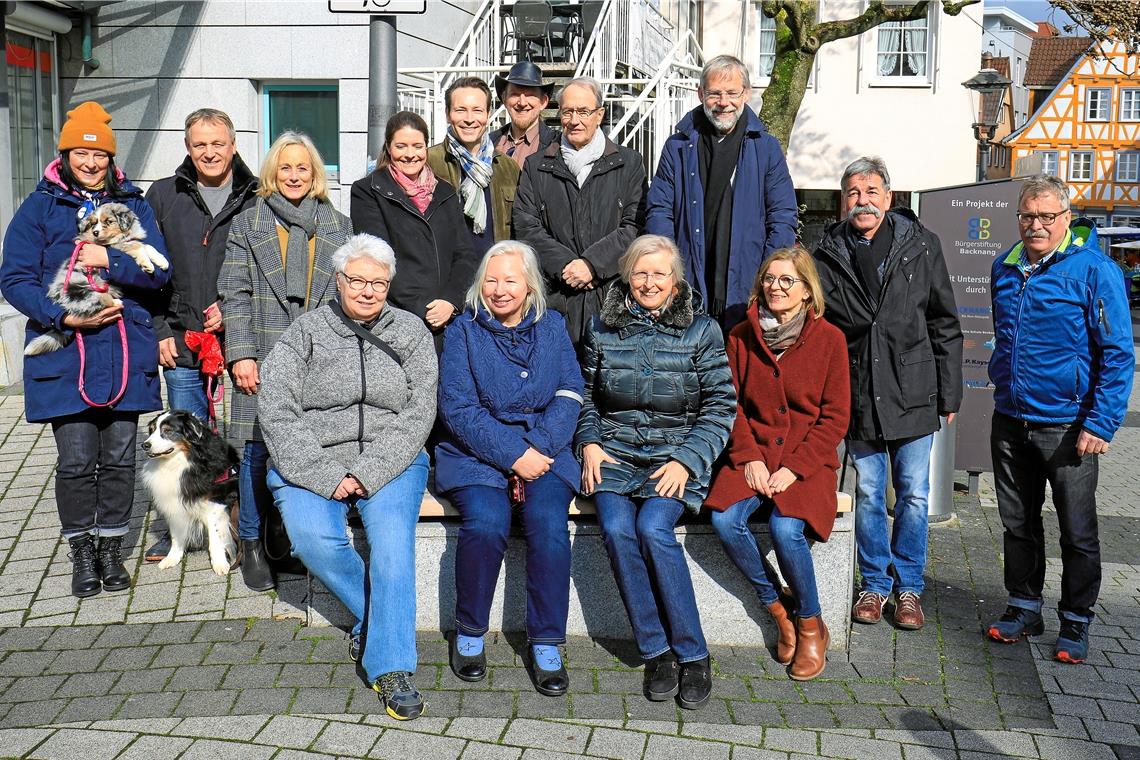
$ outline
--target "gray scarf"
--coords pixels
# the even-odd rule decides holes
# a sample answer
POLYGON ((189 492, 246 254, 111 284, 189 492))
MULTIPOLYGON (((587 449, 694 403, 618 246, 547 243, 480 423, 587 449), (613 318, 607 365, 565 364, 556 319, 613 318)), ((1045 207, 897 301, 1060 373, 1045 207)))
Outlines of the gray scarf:
POLYGON ((805 317, 808 310, 806 306, 801 308, 797 314, 787 323, 780 324, 775 316, 759 304, 759 321, 763 334, 763 339, 771 351, 778 356, 797 341, 805 323, 805 317))
POLYGON ((571 173, 574 174, 579 188, 583 186, 591 171, 593 165, 602 155, 606 146, 606 138, 603 130, 599 127, 590 142, 580 149, 574 149, 563 136, 561 143, 561 154, 571 173))
POLYGON ((279 221, 288 231, 288 239, 285 255, 285 268, 287 299, 291 320, 302 314, 308 296, 307 287, 309 276, 309 249, 308 240, 316 233, 317 225, 315 217, 319 202, 312 196, 306 197, 297 207, 279 193, 275 192, 266 197, 265 201, 279 221))

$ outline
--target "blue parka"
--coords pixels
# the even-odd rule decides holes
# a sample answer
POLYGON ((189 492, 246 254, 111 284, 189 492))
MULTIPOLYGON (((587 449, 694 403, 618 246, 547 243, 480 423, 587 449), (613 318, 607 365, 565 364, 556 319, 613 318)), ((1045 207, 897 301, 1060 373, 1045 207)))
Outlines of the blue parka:
POLYGON ((1119 267, 1105 255, 1083 229, 1075 226, 1066 235, 1055 253, 1027 278, 1018 266, 1023 243, 993 262, 991 293, 996 343, 989 365, 989 376, 994 385, 994 401, 997 412, 1030 422, 1057 424, 1078 422, 1084 430, 1109 442, 1123 422, 1132 385, 1135 365, 1131 318, 1119 267))
POLYGON ((443 492, 472 485, 505 488, 512 464, 530 447, 555 460, 551 470, 573 490, 578 490, 581 470, 570 448, 583 398, 582 373, 562 315, 549 309, 536 321, 533 308, 515 328, 504 327, 481 305, 476 312, 466 311, 447 327, 439 371, 438 412, 447 432, 436 450, 436 487, 443 492))
MULTIPOLYGON (((44 333, 46 325, 68 332, 63 326, 64 310, 45 295, 60 266, 70 260, 78 230, 77 213, 83 202, 59 183, 52 164, 31 195, 19 206, 5 234, 0 279, 0 289, 5 299, 28 318, 24 344, 44 333)), ((109 268, 102 276, 123 289, 123 321, 126 328, 129 355, 127 389, 113 408, 118 411, 145 412, 161 409, 157 345, 150 312, 140 303, 149 297, 145 290, 157 290, 169 281, 170 271, 156 268, 152 274, 145 274, 129 256, 116 248, 108 248, 109 268)), ((79 394, 79 352, 75 341, 56 351, 24 358, 25 412, 28 422, 42 422, 91 409, 79 394)), ((123 357, 117 321, 98 329, 84 331, 86 358, 86 393, 93 402, 106 402, 118 392, 122 377, 123 357)), ((166 248, 152 211, 135 185, 121 179, 122 194, 99 201, 124 203, 136 214, 147 233, 146 242, 165 255, 166 248)))
MULTIPOLYGON (((746 104, 742 117, 746 131, 733 183, 732 231, 729 253, 725 326, 730 327, 744 318, 754 278, 764 258, 774 250, 794 244, 798 214, 795 192, 784 155, 777 140, 767 132, 756 114, 746 104)), ((683 117, 676 127, 677 132, 665 141, 657 170, 647 194, 646 232, 670 237, 677 243, 686 265, 685 278, 707 303, 710 295, 706 292, 704 194, 700 181, 698 146, 699 135, 694 123, 695 110, 683 117)))

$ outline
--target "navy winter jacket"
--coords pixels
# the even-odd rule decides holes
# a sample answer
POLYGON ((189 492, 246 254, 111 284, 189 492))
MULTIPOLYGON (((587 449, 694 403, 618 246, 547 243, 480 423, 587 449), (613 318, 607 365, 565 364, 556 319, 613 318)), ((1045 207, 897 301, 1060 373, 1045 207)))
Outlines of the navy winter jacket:
MULTIPOLYGON (((728 266, 726 328, 744 319, 753 281, 762 261, 774 250, 794 244, 798 211, 795 192, 784 155, 777 140, 769 134, 751 107, 745 106, 742 117, 746 131, 733 183, 732 227, 728 266)), ((647 196, 646 232, 670 237, 677 243, 686 265, 685 278, 700 294, 706 304, 704 195, 700 180, 698 145, 699 135, 694 125, 694 111, 683 117, 676 127, 677 132, 667 140, 647 196)))
MULTIPOLYGON (((0 267, 0 289, 8 302, 28 317, 25 345, 51 327, 72 333, 63 327, 64 309, 47 297, 46 293, 60 266, 69 262, 78 232, 77 213, 82 201, 56 181, 50 165, 46 176, 17 210, 4 237, 3 261, 0 267)), ((161 409, 157 345, 151 314, 140 302, 154 297, 145 290, 155 291, 169 282, 170 270, 157 269, 151 274, 144 273, 127 253, 108 247, 109 267, 102 276, 122 289, 129 359, 126 392, 114 407, 115 411, 144 412, 161 409)), ((74 339, 61 350, 24 358, 25 412, 28 422, 41 422, 90 410, 79 394, 79 351, 74 339)), ((106 402, 118 392, 122 380, 123 358, 118 321, 97 329, 83 331, 86 356, 85 391, 93 402, 106 402)), ((123 179, 121 195, 100 201, 124 203, 136 214, 147 233, 146 242, 165 255, 166 248, 152 211, 135 185, 123 179)))
POLYGON ((582 373, 562 315, 549 309, 536 321, 533 308, 515 328, 504 327, 481 306, 476 313, 468 309, 447 327, 440 364, 438 413, 446 427, 446 436, 436 449, 436 486, 443 492, 472 485, 505 488, 512 464, 530 447, 555 460, 551 470, 574 490, 578 488, 581 470, 570 449, 584 393, 582 373))
POLYGON ((1070 230, 1054 255, 1027 278, 1017 265, 1023 244, 1019 242, 1007 256, 995 259, 992 268, 991 293, 996 343, 988 371, 993 384, 996 411, 1029 422, 1060 424, 1076 422, 1091 433, 1109 442, 1124 419, 1133 380, 1135 363, 1131 319, 1121 271, 1099 248, 1070 230))

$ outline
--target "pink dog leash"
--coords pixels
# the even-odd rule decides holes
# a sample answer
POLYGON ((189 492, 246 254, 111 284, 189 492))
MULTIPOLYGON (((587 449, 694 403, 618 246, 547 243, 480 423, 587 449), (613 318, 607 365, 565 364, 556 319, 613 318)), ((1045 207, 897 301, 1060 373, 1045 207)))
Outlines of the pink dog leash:
MULTIPOLYGON (((124 396, 128 381, 128 366, 129 360, 128 343, 125 325, 121 314, 118 321, 122 352, 122 363, 121 386, 117 394, 110 400, 104 403, 93 402, 86 393, 85 386, 86 353, 83 335, 79 329, 75 330, 76 341, 80 360, 78 383, 78 389, 81 397, 88 406, 100 408, 113 406, 124 396)), ((69 284, 77 262, 79 254, 86 243, 81 241, 76 243, 68 265, 65 282, 69 284)), ((100 285, 96 283, 92 267, 85 267, 84 271, 89 285, 95 292, 106 292, 110 289, 108 284, 100 285)))

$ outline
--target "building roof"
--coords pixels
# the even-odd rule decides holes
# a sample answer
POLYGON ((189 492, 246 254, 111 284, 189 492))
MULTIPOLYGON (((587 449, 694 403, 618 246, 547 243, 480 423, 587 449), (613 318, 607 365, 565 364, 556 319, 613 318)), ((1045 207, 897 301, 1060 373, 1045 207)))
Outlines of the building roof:
POLYGON ((1052 23, 1045 21, 1036 21, 1037 31, 1031 36, 1038 37, 1055 37, 1060 35, 1059 31, 1052 23))
POLYGON ((1092 41, 1090 37, 1040 37, 1033 40, 1024 78, 1024 86, 1031 88, 1043 88, 1052 89, 1060 83, 1076 61, 1089 49, 1092 41))
POLYGON ((1018 31, 1030 35, 1035 35, 1038 31, 1038 27, 1037 23, 1031 21, 1007 7, 1001 6, 987 6, 983 10, 983 18, 994 17, 1005 20, 1009 26, 1016 27, 1018 31))
MULTIPOLYGON (((980 104, 979 122, 985 124, 1001 124, 1002 109, 1009 87, 995 93, 982 93, 980 104)), ((992 57, 987 54, 982 54, 982 68, 992 68, 1006 78, 1010 78, 1010 62, 1008 57, 992 57)))

